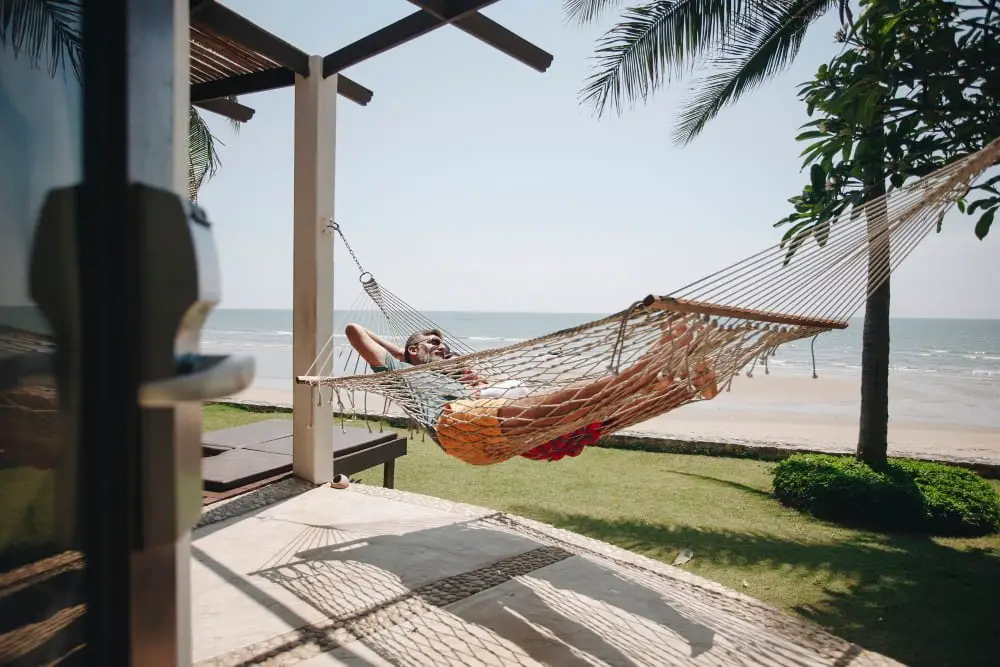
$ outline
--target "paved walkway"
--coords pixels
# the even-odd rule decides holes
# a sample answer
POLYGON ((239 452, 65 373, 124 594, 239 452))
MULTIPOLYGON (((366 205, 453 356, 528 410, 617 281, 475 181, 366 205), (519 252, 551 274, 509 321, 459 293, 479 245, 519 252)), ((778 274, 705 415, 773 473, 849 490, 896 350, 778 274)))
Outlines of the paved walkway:
POLYGON ((739 665, 856 667, 897 664, 746 596, 680 570, 583 537, 528 520, 399 491, 359 486, 344 491, 321 487, 301 492, 302 482, 290 480, 209 510, 193 541, 192 584, 195 662, 203 666, 255 664, 312 667, 340 665, 582 665, 739 665), (292 496, 266 505, 279 494, 292 496))

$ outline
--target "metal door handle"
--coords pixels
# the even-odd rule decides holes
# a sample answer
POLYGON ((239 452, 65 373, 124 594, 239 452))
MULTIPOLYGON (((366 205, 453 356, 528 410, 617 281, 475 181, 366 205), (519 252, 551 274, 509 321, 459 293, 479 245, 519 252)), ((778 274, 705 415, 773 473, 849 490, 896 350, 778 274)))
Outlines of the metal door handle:
POLYGON ((172 407, 182 402, 198 402, 230 396, 247 388, 252 381, 254 374, 254 358, 246 355, 208 355, 192 354, 179 357, 177 361, 177 374, 173 377, 146 383, 141 386, 139 392, 139 402, 143 407, 154 408, 172 407))

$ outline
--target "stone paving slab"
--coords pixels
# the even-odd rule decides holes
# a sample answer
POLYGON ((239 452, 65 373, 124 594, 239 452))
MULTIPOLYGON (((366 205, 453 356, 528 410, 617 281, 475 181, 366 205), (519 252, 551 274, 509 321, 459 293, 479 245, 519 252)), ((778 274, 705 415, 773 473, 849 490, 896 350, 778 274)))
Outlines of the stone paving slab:
POLYGON ((320 487, 243 518, 227 520, 221 529, 204 528, 195 535, 195 562, 205 552, 232 568, 228 577, 216 567, 193 568, 196 659, 202 667, 254 664, 317 667, 328 665, 737 665, 864 667, 899 664, 863 649, 745 595, 678 569, 599 542, 517 517, 419 495, 373 487, 356 486, 344 492, 320 487))
POLYGON ((394 599, 430 581, 472 570, 506 556, 522 553, 538 546, 532 539, 471 524, 467 516, 390 499, 353 494, 319 487, 257 512, 203 527, 193 534, 191 571, 195 661, 219 655, 325 619, 355 616, 394 599))

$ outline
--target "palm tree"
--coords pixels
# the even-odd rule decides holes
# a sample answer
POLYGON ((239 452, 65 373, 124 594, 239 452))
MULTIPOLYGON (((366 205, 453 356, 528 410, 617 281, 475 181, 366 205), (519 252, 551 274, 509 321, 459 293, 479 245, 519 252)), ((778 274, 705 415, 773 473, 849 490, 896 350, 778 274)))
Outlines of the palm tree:
MULTIPOLYGON (((78 81, 82 80, 82 11, 81 0, 0 0, 0 47, 10 49, 14 56, 27 58, 35 68, 45 66, 52 78, 70 69, 78 81)), ((214 175, 221 164, 215 145, 223 143, 211 131, 203 117, 195 107, 191 105, 189 113, 189 198, 195 202, 200 189, 206 179, 214 175)), ((238 132, 241 123, 231 119, 231 126, 238 132)))
MULTIPOLYGON (((645 101, 650 94, 673 78, 699 67, 711 71, 697 82, 691 100, 682 111, 673 138, 682 145, 691 142, 720 111, 777 74, 795 59, 809 25, 836 6, 843 24, 854 24, 848 0, 658 0, 623 10, 620 21, 611 27, 599 41, 596 56, 599 65, 582 92, 583 100, 593 105, 601 116, 609 103, 620 113, 624 102, 645 101)), ((889 345, 889 283, 888 279, 866 301, 863 337, 860 418, 857 457, 876 466, 885 460, 887 448, 889 345)), ((564 11, 569 19, 584 24, 594 21, 622 0, 564 0, 564 11)), ((868 184, 872 198, 884 191, 884 182, 868 184)), ((874 253, 869 260, 877 267, 885 259, 874 253)))
MULTIPOLYGON (((656 0, 624 9, 619 20, 599 40, 596 51, 596 69, 581 93, 582 101, 593 106, 600 117, 610 104, 620 114, 625 103, 645 102, 651 94, 674 79, 697 68, 708 71, 695 85, 692 97, 682 110, 674 134, 675 141, 683 145, 693 140, 720 111, 780 72, 795 59, 809 25, 829 10, 838 7, 843 21, 851 22, 848 0, 656 0)), ((564 12, 569 20, 583 25, 597 20, 623 0, 563 0, 564 12)))

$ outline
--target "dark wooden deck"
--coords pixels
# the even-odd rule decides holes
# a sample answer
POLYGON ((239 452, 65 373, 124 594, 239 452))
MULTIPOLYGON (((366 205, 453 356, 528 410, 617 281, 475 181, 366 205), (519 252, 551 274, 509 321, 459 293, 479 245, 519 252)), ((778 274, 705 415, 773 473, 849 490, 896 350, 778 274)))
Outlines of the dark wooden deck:
MULTIPOLYGON (((274 419, 203 434, 203 500, 207 504, 248 491, 288 476, 292 474, 292 421, 283 419, 274 419)), ((407 439, 394 432, 369 432, 368 428, 343 427, 333 425, 334 457, 334 473, 350 476, 379 465, 383 465, 383 484, 388 488, 394 487, 395 460, 407 454, 407 439)))

